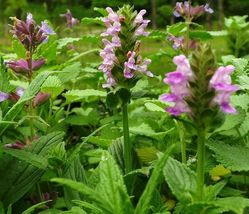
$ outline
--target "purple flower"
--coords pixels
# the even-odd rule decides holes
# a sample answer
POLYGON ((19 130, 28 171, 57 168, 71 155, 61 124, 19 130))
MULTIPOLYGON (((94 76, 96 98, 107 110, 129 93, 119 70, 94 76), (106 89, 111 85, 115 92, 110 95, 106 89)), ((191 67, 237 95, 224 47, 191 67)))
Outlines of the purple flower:
POLYGON ((184 43, 184 38, 182 37, 176 37, 172 35, 171 34, 168 38, 169 41, 173 42, 173 48, 176 49, 182 48, 184 43))
POLYGON ((22 97, 25 91, 25 89, 21 87, 17 87, 16 90, 16 94, 20 97, 22 97))
POLYGON ((149 34, 150 33, 145 31, 145 30, 148 25, 150 21, 151 20, 144 20, 142 24, 137 28, 135 32, 135 36, 142 36, 140 35, 144 36, 148 36, 149 34))
POLYGON ((137 15, 134 21, 135 24, 142 24, 144 22, 143 17, 146 13, 146 9, 145 11, 144 9, 140 11, 137 15))
POLYGON ((39 92, 34 98, 32 102, 33 107, 35 107, 42 104, 47 101, 50 97, 50 94, 48 93, 39 92))
POLYGON ((205 4, 204 8, 205 12, 212 14, 214 12, 212 8, 210 8, 209 4, 205 4))
POLYGON ((136 70, 145 74, 150 77, 153 77, 154 76, 152 72, 150 71, 148 71, 148 66, 151 62, 151 61, 150 59, 146 59, 141 63, 143 64, 138 64, 136 68, 136 70))
POLYGON ((171 114, 171 115, 176 116, 181 115, 179 114, 190 112, 190 108, 187 105, 184 99, 190 96, 190 93, 188 81, 190 81, 193 77, 193 73, 190 67, 190 65, 188 59, 183 55, 178 55, 180 56, 175 56, 173 59, 174 64, 177 66, 176 71, 168 73, 167 73, 165 79, 164 77, 164 82, 170 86, 171 93, 169 94, 165 94, 161 95, 159 99, 164 102, 171 102, 175 103, 173 107, 169 107, 165 110, 171 114))
POLYGON ((79 22, 79 20, 73 17, 71 12, 68 8, 67 11, 65 14, 62 14, 59 16, 64 17, 66 18, 67 26, 70 28, 74 27, 73 26, 78 24, 79 22))
POLYGON ((8 99, 9 97, 10 96, 6 93, 0 91, 0 102, 2 102, 8 99))
POLYGON ((47 35, 54 35, 55 33, 51 27, 50 27, 46 21, 42 21, 42 23, 41 21, 42 25, 40 29, 47 35))
POLYGON ((45 63, 45 59, 43 58, 42 58, 38 60, 32 60, 32 63, 31 63, 27 60, 22 59, 18 60, 14 60, 7 62, 7 66, 15 72, 18 73, 26 73, 32 71, 37 70, 45 63))
POLYGON ((230 65, 229 65, 225 67, 219 67, 213 76, 210 81, 210 86, 216 91, 216 95, 213 100, 213 103, 218 104, 223 112, 226 113, 232 113, 232 114, 236 113, 236 109, 230 105, 230 98, 231 94, 239 90, 239 87, 235 85, 231 85, 231 76, 230 78, 231 73, 235 70, 234 66, 230 65))

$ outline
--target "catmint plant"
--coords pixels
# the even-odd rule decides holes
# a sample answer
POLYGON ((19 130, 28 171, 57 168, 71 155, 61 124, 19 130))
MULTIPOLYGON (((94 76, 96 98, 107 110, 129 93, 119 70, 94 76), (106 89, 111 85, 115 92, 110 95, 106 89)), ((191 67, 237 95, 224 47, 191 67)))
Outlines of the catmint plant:
MULTIPOLYGON (((42 21, 41 25, 37 25, 33 18, 32 14, 28 13, 25 21, 20 20, 14 17, 10 18, 13 20, 13 25, 11 25, 11 32, 14 38, 16 38, 22 44, 26 51, 26 59, 11 60, 6 63, 8 68, 15 72, 17 75, 22 76, 28 79, 29 83, 31 83, 34 71, 40 69, 45 63, 45 58, 41 57, 37 59, 34 59, 34 55, 40 45, 47 42, 49 36, 56 33, 51 29, 46 21, 42 21)), ((29 102, 30 123, 31 131, 31 140, 35 133, 35 131, 33 126, 34 108, 48 99, 50 95, 40 92, 29 102)), ((8 94, 8 98, 14 101, 16 101, 23 95, 24 91, 23 89, 17 88, 16 93, 12 92, 8 94)))
MULTIPOLYGON (((103 84, 103 87, 112 90, 117 90, 120 88, 125 89, 126 93, 130 95, 130 89, 142 75, 153 77, 153 74, 148 70, 148 66, 152 61, 149 59, 143 59, 140 52, 141 41, 138 39, 142 36, 147 36, 150 34, 145 30, 150 21, 142 17, 146 14, 146 10, 142 10, 138 12, 133 10, 133 7, 126 5, 120 9, 115 13, 110 7, 106 8, 108 15, 102 19, 106 29, 101 35, 103 37, 102 41, 104 46, 103 50, 100 51, 100 55, 103 61, 99 68, 103 72, 107 82, 103 84)), ((132 170, 132 163, 131 152, 132 146, 129 140, 128 113, 127 107, 130 99, 128 95, 128 99, 121 96, 123 102, 122 106, 123 112, 123 121, 124 143, 124 149, 125 171, 128 172, 132 170)))
POLYGON ((209 45, 203 44, 198 46, 198 50, 194 52, 191 61, 184 55, 174 56, 173 61, 176 66, 176 70, 166 74, 164 82, 170 86, 170 93, 162 94, 160 100, 169 103, 173 103, 173 106, 167 107, 166 110, 172 116, 177 117, 185 113, 191 121, 197 136, 197 197, 201 200, 203 199, 204 179, 204 167, 205 145, 206 135, 208 131, 212 131, 219 121, 220 112, 231 114, 236 113, 236 109, 230 104, 230 95, 240 89, 237 85, 232 85, 230 74, 236 69, 232 65, 217 67, 214 59, 214 55, 209 45))

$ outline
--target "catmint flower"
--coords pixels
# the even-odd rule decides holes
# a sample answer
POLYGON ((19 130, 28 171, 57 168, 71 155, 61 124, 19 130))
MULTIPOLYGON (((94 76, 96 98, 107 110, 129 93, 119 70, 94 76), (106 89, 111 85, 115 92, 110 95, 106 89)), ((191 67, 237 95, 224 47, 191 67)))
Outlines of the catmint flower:
POLYGON ((21 59, 19 60, 13 60, 6 63, 8 67, 18 74, 18 73, 22 73, 27 74, 32 71, 38 70, 43 64, 44 66, 45 60, 46 59, 42 58, 38 60, 31 60, 33 61, 21 59))
POLYGON ((176 37, 172 35, 171 34, 168 38, 169 41, 172 42, 173 42, 173 48, 175 49, 179 49, 183 47, 184 43, 184 38, 182 37, 176 37))
POLYGON ((171 102, 175 104, 171 107, 166 108, 166 111, 170 114, 174 116, 178 116, 184 113, 195 114, 192 110, 193 106, 189 105, 189 101, 194 102, 197 100, 202 99, 200 97, 204 97, 205 94, 213 90, 215 92, 213 97, 205 99, 210 99, 206 102, 208 106, 198 106, 193 108, 211 108, 215 105, 218 105, 223 112, 232 114, 236 113, 236 109, 230 105, 230 98, 231 94, 240 89, 239 87, 231 84, 231 79, 230 74, 235 70, 234 66, 229 65, 225 67, 219 67, 210 79, 210 78, 203 80, 198 79, 201 75, 198 78, 198 74, 193 72, 191 68, 190 64, 187 58, 184 55, 174 56, 173 61, 176 66, 177 66, 175 71, 166 74, 166 76, 164 79, 164 83, 169 84, 171 93, 162 94, 159 99, 164 102, 171 102), (208 81, 209 87, 206 88, 206 83, 201 81, 208 81), (203 96, 200 95, 200 90, 204 93, 203 96), (206 92, 202 89, 199 89, 204 87, 206 92))
POLYGON ((17 141, 15 143, 7 144, 4 145, 5 148, 19 149, 23 149, 25 145, 26 144, 21 143, 23 142, 17 141))
POLYGON ((102 41, 104 45, 104 49, 100 51, 100 55, 103 61, 99 68, 105 75, 107 82, 102 86, 106 88, 115 86, 119 82, 123 82, 134 77, 136 72, 143 73, 152 78, 153 74, 147 69, 152 60, 146 59, 143 61, 138 53, 139 51, 140 43, 137 39, 138 36, 147 36, 149 33, 145 31, 145 29, 150 21, 143 18, 147 10, 142 10, 134 17, 132 17, 133 10, 129 6, 125 6, 115 13, 110 7, 105 8, 109 15, 101 19, 106 26, 106 30, 100 35, 103 37, 102 41), (114 68, 121 69, 123 74, 121 77, 117 72, 113 73, 112 72, 114 68), (131 33, 127 39, 125 34, 130 31, 131 33), (124 37, 121 42, 120 34, 124 37), (121 11, 125 11, 124 13, 121 11))
POLYGON ((32 106, 34 107, 38 107, 37 106, 42 104, 47 101, 50 97, 51 95, 48 93, 39 92, 34 98, 32 102, 32 106))
POLYGON ((47 22, 46 21, 42 22, 40 26, 36 24, 31 13, 28 13, 27 16, 26 21, 24 21, 20 20, 15 17, 13 18, 12 16, 13 24, 10 32, 12 33, 14 37, 18 39, 24 46, 27 51, 34 51, 37 47, 38 45, 47 41, 49 35, 54 34, 55 34, 53 30, 49 27, 47 22))
POLYGON ((176 71, 168 73, 167 73, 165 78, 164 79, 165 83, 170 85, 171 93, 172 94, 164 94, 160 96, 160 100, 164 102, 172 102, 176 104, 172 107, 169 107, 165 110, 168 112, 172 115, 177 116, 183 113, 190 112, 190 110, 186 103, 184 99, 190 95, 189 85, 189 81, 193 79, 193 73, 190 67, 188 60, 184 55, 180 55, 173 58, 173 61, 175 65, 177 65, 176 71))
POLYGON ((67 25, 70 29, 71 28, 76 25, 79 24, 79 20, 78 19, 73 17, 71 12, 68 8, 67 11, 65 14, 60 14, 61 17, 65 17, 66 19, 67 25))
POLYGON ((184 1, 186 2, 177 2, 173 13, 175 17, 183 17, 185 19, 189 19, 191 20, 198 17, 204 13, 206 12, 211 14, 212 13, 214 12, 212 8, 210 8, 208 4, 197 6, 194 7, 190 5, 188 1, 184 1))
POLYGON ((6 93, 0 91, 0 102, 2 102, 8 99, 9 97, 10 96, 6 93))
POLYGON ((224 113, 232 113, 232 114, 236 113, 236 109, 232 106, 230 104, 230 98, 231 94, 240 89, 239 88, 239 87, 231 84, 231 79, 230 75, 234 70, 235 69, 234 66, 229 65, 225 67, 222 67, 224 66, 218 68, 217 70, 210 81, 210 86, 216 91, 216 95, 214 98, 213 102, 219 105, 221 109, 224 113))

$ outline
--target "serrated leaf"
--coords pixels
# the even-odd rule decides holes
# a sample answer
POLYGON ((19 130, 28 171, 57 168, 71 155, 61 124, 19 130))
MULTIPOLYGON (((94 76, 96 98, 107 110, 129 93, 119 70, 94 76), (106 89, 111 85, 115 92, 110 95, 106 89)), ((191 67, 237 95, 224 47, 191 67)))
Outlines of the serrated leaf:
POLYGON ((71 90, 67 92, 64 94, 63 94, 67 101, 68 103, 77 101, 84 99, 88 97, 104 97, 106 96, 106 92, 93 89, 86 89, 84 90, 71 90))
POLYGON ((249 171, 249 161, 248 156, 249 152, 249 148, 239 145, 231 146, 221 142, 213 142, 215 143, 210 143, 206 145, 214 152, 214 156, 218 162, 224 165, 224 166, 232 171, 249 171))
POLYGON ((243 75, 242 75, 238 77, 238 81, 241 89, 248 90, 249 90, 249 76, 243 75))
POLYGON ((58 95, 63 91, 63 87, 60 79, 56 76, 49 76, 43 84, 41 88, 41 91, 47 93, 51 94, 52 98, 54 98, 58 95))
POLYGON ((211 34, 209 32, 203 31, 191 31, 190 34, 190 38, 194 39, 207 40, 211 39, 213 38, 211 34))
POLYGON ((165 179, 169 186, 172 192, 176 197, 179 201, 193 201, 194 195, 195 192, 197 187, 196 180, 196 176, 194 172, 192 171, 185 165, 172 158, 169 158, 163 170, 164 175, 165 179))
POLYGON ((62 83, 65 83, 70 81, 75 82, 76 79, 81 71, 81 67, 82 67, 80 62, 76 62, 74 63, 73 63, 69 65, 62 69, 60 73, 57 75, 59 79, 60 79, 62 83))
POLYGON ((234 95, 231 97, 231 101, 234 106, 238 106, 245 110, 247 110, 249 105, 249 95, 247 94, 243 94, 241 95, 234 95))

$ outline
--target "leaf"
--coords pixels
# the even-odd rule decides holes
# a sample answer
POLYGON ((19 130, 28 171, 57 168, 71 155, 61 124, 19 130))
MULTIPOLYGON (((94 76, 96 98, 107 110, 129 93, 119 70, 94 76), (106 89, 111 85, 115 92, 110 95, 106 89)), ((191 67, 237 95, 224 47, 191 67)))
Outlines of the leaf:
POLYGON ((89 25, 87 24, 95 24, 104 25, 104 24, 101 18, 99 17, 92 18, 86 17, 85 17, 81 19, 81 23, 89 25))
POLYGON ((57 76, 63 84, 64 83, 71 81, 74 82, 76 81, 76 79, 80 73, 81 69, 81 67, 82 67, 80 62, 76 62, 74 63, 73 63, 67 66, 60 71, 57 76))
POLYGON ((164 112, 165 114, 165 110, 159 106, 153 103, 147 102, 149 103, 145 103, 145 107, 148 109, 146 110, 159 112, 164 112))
POLYGON ((220 30, 222 31, 208 31, 209 34, 214 37, 223 36, 227 36, 228 34, 229 33, 225 30, 220 30))
POLYGON ((212 179, 215 181, 219 180, 220 178, 221 177, 231 173, 231 171, 227 169, 222 165, 221 164, 216 166, 212 169, 211 169, 209 173, 212 179))
POLYGON ((98 214, 102 214, 101 210, 97 207, 85 201, 76 200, 72 200, 73 203, 79 206, 90 209, 91 210, 95 213, 98 214))
MULTIPOLYGON (((25 91, 24 94, 18 101, 15 105, 10 108, 10 109, 3 118, 4 121, 13 121, 19 114, 22 111, 23 107, 27 101, 31 99, 39 92, 42 85, 47 78, 49 74, 47 73, 41 73, 34 79, 25 91)), ((8 128, 9 124, 3 124, 1 125, 0 126, 0 131, 1 129, 0 135, 0 137, 7 128, 8 128)))
POLYGON ((219 141, 207 144, 208 148, 209 148, 214 152, 214 156, 218 162, 219 162, 232 171, 249 171, 249 161, 248 156, 249 152, 249 148, 239 145, 231 146, 224 143, 220 142, 217 142, 219 141))
POLYGON ((249 104, 249 94, 242 94, 240 95, 234 95, 231 97, 231 101, 234 106, 238 106, 245 110, 245 112, 248 108, 249 104))
POLYGON ((99 166, 99 173, 100 179, 98 184, 97 185, 95 190, 98 194, 100 198, 101 203, 99 205, 105 213, 108 213, 113 214, 111 213, 127 214, 127 213, 131 214, 135 211, 134 210, 130 201, 129 196, 127 193, 126 186, 125 186, 121 172, 116 163, 112 157, 108 152, 104 151, 99 166))
POLYGON ((165 179, 169 186, 172 192, 176 197, 179 201, 193 201, 194 195, 195 192, 197 187, 196 180, 196 176, 194 172, 192 171, 185 165, 172 158, 169 158, 163 170, 164 175, 165 179))
POLYGON ((225 198, 220 198, 216 200, 213 204, 221 208, 223 212, 221 213, 225 212, 232 211, 236 213, 237 214, 242 214, 244 213, 244 209, 249 206, 249 200, 248 198, 238 197, 229 197, 225 198))
MULTIPOLYGON (((13 203, 17 201, 26 193, 37 183, 45 171, 43 169, 39 169, 25 162, 21 162, 18 160, 8 155, 4 155, 0 160, 2 164, 0 167, 0 174, 4 174, 6 176, 0 176, 0 198, 6 206, 13 203)), ((32 153, 36 154, 40 156, 45 156, 51 148, 62 141, 64 134, 63 132, 54 132, 40 138, 37 142, 33 142, 32 147, 28 151, 32 153)))
POLYGON ((213 38, 211 34, 209 32, 203 31, 191 31, 190 34, 190 38, 194 39, 207 40, 211 39, 213 38))
POLYGON ((98 12, 103 16, 107 16, 108 14, 109 13, 105 10, 107 9, 95 7, 94 6, 93 10, 98 12))
POLYGON ((75 102, 83 99, 89 97, 93 96, 96 97, 104 97, 106 96, 106 92, 93 89, 87 89, 83 90, 71 90, 65 93, 64 92, 64 97, 65 97, 68 103, 75 102))
POLYGON ((24 150, 12 149, 8 148, 4 148, 4 152, 12 156, 28 163, 38 168, 42 169, 46 169, 48 164, 48 163, 47 159, 36 154, 34 154, 30 152, 24 150))
POLYGON ((249 90, 249 76, 243 75, 242 75, 238 77, 238 81, 240 85, 240 88, 245 90, 249 90))
POLYGON ((49 76, 43 84, 41 88, 41 91, 47 93, 51 94, 52 98, 54 98, 58 95, 63 91, 63 87, 60 79, 56 76, 49 76))
POLYGON ((74 181, 70 179, 64 178, 53 178, 52 177, 51 182, 53 182, 64 185, 73 189, 80 193, 84 194, 85 195, 94 197, 95 193, 94 190, 90 188, 86 185, 80 182, 74 181))
POLYGON ((156 189, 161 177, 163 168, 164 168, 165 164, 169 157, 174 147, 174 145, 169 148, 161 159, 158 160, 154 168, 151 176, 144 190, 142 195, 139 200, 139 201, 135 210, 135 214, 145 214, 150 213, 150 210, 149 209, 151 205, 152 197, 153 199, 153 194, 156 189))
POLYGON ((24 47, 19 41, 15 39, 16 40, 13 40, 12 44, 13 52, 16 53, 17 57, 20 58, 25 58, 26 56, 26 51, 24 47))
POLYGON ((43 201, 30 207, 26 210, 21 213, 24 214, 30 214, 34 212, 37 208, 41 207, 45 204, 53 200, 46 200, 48 201, 43 201))

